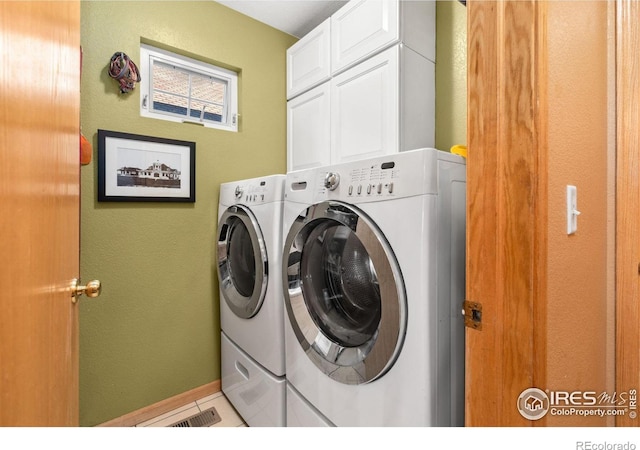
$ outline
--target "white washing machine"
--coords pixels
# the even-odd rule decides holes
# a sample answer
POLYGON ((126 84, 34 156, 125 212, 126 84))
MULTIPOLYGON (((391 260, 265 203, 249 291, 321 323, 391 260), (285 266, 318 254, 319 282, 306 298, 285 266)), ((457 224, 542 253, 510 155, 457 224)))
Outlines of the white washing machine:
POLYGON ((218 217, 217 256, 217 268, 220 292, 222 379, 222 390, 249 426, 285 426, 285 365, 283 327, 284 321, 283 298, 281 276, 282 238, 282 217, 285 174, 263 177, 221 184, 218 217))
MULTIPOLYGON (((466 170, 462 157, 432 149, 421 149, 378 158, 288 174, 285 186, 283 276, 285 304, 288 319, 285 323, 286 373, 288 384, 318 414, 305 425, 314 426, 320 419, 336 426, 462 426, 464 421, 464 325, 461 310, 464 299, 466 170)), ((297 424, 310 415, 295 417, 297 424)))
POLYGON ((287 382, 287 403, 286 407, 287 427, 331 427, 335 426, 329 420, 324 417, 287 382))

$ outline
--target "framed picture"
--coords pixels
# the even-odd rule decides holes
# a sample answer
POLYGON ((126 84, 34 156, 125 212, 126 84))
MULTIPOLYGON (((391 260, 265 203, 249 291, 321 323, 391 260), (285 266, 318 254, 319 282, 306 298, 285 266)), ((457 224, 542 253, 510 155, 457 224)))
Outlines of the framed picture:
POLYGON ((195 202, 195 142, 184 141, 103 130, 98 130, 98 201, 173 202, 195 202))

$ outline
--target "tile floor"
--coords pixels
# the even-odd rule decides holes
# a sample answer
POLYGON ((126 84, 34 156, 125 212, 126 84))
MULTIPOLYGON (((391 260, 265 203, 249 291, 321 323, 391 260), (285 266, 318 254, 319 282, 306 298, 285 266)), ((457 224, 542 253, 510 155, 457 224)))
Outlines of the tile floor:
POLYGON ((168 427, 199 413, 209 408, 214 407, 222 420, 211 427, 243 427, 247 426, 222 392, 218 392, 159 416, 136 425, 138 427, 168 427))

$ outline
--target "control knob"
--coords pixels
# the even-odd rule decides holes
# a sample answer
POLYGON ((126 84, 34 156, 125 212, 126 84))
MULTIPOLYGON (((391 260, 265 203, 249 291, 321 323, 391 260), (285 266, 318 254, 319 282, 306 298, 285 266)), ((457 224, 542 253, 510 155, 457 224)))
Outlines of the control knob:
POLYGON ((335 190, 338 186, 340 181, 340 177, 338 173, 332 172, 328 172, 325 177, 324 182, 324 186, 331 191, 335 190))
POLYGON ((243 194, 243 190, 241 186, 239 185, 238 185, 235 190, 235 196, 238 200, 239 199, 241 198, 243 194))

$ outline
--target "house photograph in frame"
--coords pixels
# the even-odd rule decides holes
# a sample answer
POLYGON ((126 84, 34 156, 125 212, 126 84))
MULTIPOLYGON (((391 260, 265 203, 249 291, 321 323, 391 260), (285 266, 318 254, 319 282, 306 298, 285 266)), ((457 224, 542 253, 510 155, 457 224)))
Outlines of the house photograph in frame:
POLYGON ((183 141, 104 130, 98 130, 98 201, 122 201, 195 202, 195 142, 183 141))

